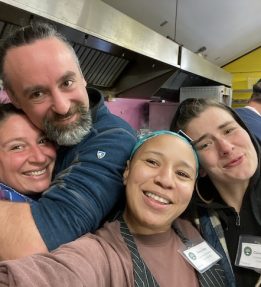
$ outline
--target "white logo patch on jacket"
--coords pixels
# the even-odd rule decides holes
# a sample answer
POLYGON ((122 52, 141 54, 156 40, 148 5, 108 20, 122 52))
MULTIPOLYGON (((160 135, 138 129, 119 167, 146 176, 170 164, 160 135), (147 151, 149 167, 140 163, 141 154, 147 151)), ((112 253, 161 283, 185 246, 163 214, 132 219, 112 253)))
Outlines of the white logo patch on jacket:
POLYGON ((107 152, 101 151, 97 151, 97 158, 99 159, 103 159, 101 158, 105 157, 106 153, 107 152))

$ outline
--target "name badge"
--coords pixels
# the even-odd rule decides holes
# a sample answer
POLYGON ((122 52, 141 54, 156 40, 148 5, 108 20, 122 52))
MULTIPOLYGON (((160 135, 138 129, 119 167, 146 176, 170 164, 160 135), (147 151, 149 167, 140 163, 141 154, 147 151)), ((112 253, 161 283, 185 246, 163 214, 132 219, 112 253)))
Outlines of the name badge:
POLYGON ((192 247, 186 248, 183 250, 179 250, 179 251, 182 255, 198 272, 202 273, 209 269, 210 268, 217 262, 222 258, 206 241, 202 241, 202 242, 193 245, 192 247))
POLYGON ((242 235, 239 238, 238 248, 237 253, 235 264, 236 265, 242 267, 257 270, 255 271, 261 270, 261 237, 258 236, 242 235))

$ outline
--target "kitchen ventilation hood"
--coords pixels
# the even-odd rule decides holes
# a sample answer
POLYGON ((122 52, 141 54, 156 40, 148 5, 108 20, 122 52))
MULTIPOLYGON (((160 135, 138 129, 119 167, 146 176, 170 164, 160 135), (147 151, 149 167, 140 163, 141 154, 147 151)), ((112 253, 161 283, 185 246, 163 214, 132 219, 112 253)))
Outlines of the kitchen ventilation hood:
POLYGON ((0 0, 0 38, 4 38, 7 33, 18 26, 25 25, 34 20, 42 20, 54 23, 61 32, 65 34, 72 44, 79 58, 83 73, 89 85, 99 88, 109 97, 121 97, 155 99, 166 99, 177 102, 180 87, 222 85, 231 87, 231 75, 227 72, 177 44, 141 24, 103 2, 99 0, 46 0, 42 1, 36 0, 0 0))

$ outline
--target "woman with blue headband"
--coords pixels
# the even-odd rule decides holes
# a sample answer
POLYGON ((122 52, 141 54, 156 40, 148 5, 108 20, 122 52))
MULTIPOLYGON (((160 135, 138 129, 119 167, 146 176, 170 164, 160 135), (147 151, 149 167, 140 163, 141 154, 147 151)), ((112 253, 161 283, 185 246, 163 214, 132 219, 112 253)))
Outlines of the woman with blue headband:
POLYGON ((122 179, 126 187, 126 207, 113 222, 108 222, 94 234, 88 234, 73 242, 62 246, 50 254, 38 254, 17 260, 5 261, 0 264, 0 286, 53 286, 57 287, 62 286, 120 287, 127 286, 176 286, 180 287, 217 286, 223 286, 220 273, 216 276, 217 271, 222 272, 217 266, 220 256, 204 243, 198 232, 188 221, 178 218, 187 207, 192 195, 198 171, 198 162, 197 155, 188 140, 177 133, 166 131, 157 131, 144 136, 139 139, 132 152, 122 179))

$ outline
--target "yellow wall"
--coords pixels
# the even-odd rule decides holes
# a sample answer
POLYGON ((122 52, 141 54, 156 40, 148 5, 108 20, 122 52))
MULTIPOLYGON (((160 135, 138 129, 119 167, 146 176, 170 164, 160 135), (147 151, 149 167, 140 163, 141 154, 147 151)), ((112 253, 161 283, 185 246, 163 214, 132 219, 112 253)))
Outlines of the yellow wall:
POLYGON ((245 105, 247 99, 251 96, 253 84, 257 82, 261 77, 261 47, 238 59, 223 67, 224 69, 232 74, 233 103, 233 107, 245 105))

